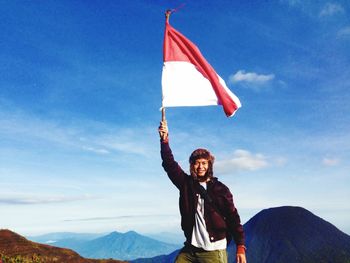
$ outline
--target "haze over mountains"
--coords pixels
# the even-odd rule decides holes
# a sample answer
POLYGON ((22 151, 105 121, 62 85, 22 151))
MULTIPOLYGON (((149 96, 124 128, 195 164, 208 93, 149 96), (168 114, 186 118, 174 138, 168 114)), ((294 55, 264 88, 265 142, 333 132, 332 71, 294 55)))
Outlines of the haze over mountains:
MULTIPOLYGON (((350 263, 350 236, 340 231, 333 225, 303 208, 287 206, 262 210, 244 225, 246 235, 247 259, 249 263, 350 263)), ((69 247, 87 258, 113 258, 121 260, 130 260, 134 263, 158 263, 173 262, 178 252, 179 245, 173 245, 162 242, 140 235, 132 231, 123 234, 116 232, 101 236, 76 234, 72 233, 56 234, 56 238, 61 240, 51 244, 69 247)), ((234 262, 235 246, 231 243, 228 248, 229 262, 234 262)), ((3 239, 2 244, 11 244, 16 245, 17 241, 10 238, 9 242, 3 239)), ((4 251, 4 248, 0 246, 0 251, 4 251)), ((54 236, 47 235, 46 239, 54 236)), ((71 263, 80 261, 67 261, 71 263)), ((22 253, 18 249, 17 253, 22 253)))

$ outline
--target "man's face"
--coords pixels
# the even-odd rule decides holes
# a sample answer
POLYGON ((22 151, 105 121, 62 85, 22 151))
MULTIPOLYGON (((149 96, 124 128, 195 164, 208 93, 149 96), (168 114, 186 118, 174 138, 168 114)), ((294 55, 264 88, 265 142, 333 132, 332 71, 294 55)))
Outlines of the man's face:
POLYGON ((198 177, 203 177, 205 176, 208 169, 209 163, 207 159, 201 158, 196 160, 193 166, 194 167, 194 171, 198 177))

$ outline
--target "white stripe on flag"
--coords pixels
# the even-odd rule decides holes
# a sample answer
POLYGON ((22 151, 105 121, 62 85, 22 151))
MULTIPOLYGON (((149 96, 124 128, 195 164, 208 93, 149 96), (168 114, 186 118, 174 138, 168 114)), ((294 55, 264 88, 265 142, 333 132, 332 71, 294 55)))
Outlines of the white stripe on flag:
POLYGON ((186 106, 197 106, 218 105, 219 103, 216 95, 209 80, 203 77, 203 75, 198 71, 194 65, 188 62, 178 61, 170 61, 168 62, 164 62, 162 74, 162 92, 163 96, 162 105, 163 107, 186 106))

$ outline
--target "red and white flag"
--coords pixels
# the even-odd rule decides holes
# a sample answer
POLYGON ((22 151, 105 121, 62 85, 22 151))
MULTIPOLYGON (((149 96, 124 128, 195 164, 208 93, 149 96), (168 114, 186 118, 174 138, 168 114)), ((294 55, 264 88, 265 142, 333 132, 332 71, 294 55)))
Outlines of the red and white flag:
POLYGON ((228 117, 233 116, 237 109, 241 107, 240 101, 229 89, 226 85, 224 80, 219 76, 203 56, 196 45, 194 44, 183 35, 172 27, 167 20, 165 30, 163 53, 162 90, 162 107, 191 106, 222 105, 225 113, 228 117))

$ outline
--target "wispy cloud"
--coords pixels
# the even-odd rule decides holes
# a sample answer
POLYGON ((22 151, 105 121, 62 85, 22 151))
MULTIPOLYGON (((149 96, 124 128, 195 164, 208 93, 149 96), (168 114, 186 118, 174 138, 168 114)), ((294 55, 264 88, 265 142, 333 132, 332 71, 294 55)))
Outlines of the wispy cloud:
POLYGON ((280 0, 281 4, 285 4, 291 8, 292 8, 296 9, 300 11, 311 18, 317 20, 339 15, 344 14, 346 13, 346 9, 344 8, 342 4, 336 2, 316 1, 291 0, 280 0))
POLYGON ((140 215, 125 215, 117 216, 99 217, 90 217, 84 218, 68 219, 62 220, 66 222, 85 221, 99 221, 116 220, 135 219, 135 218, 139 219, 142 218, 146 218, 163 217, 173 217, 176 215, 172 214, 154 214, 144 215, 138 214, 140 215))
MULTIPOLYGON (((133 131, 130 129, 125 128, 118 131, 111 135, 109 134, 104 134, 93 140, 95 144, 105 148, 111 151, 117 151, 132 154, 136 154, 146 156, 149 152, 147 144, 148 140, 138 135, 137 132, 133 131)), ((145 135, 146 131, 145 129, 143 136, 145 135)))
POLYGON ((339 30, 337 35, 339 36, 337 37, 345 37, 350 36, 350 26, 346 27, 345 27, 339 30))
POLYGON ((341 5, 337 3, 326 3, 322 8, 319 14, 320 17, 324 17, 333 16, 333 15, 345 13, 345 10, 342 5, 341 5))
POLYGON ((229 77, 229 79, 230 83, 234 83, 245 82, 251 84, 262 85, 267 83, 271 81, 275 78, 275 75, 273 74, 268 74, 266 75, 262 74, 258 74, 254 72, 247 72, 247 73, 243 70, 239 70, 234 74, 229 77))
POLYGON ((322 163, 326 166, 337 166, 340 162, 341 161, 337 158, 329 158, 325 157, 324 159, 323 157, 322 163))
POLYGON ((147 135, 147 129, 143 129, 144 133, 141 136, 131 128, 127 127, 120 127, 86 120, 72 121, 63 121, 65 120, 55 121, 54 119, 42 118, 24 112, 19 109, 5 110, 0 108, 0 137, 9 139, 18 140, 29 143, 38 142, 50 143, 52 147, 63 147, 81 150, 97 154, 110 154, 114 152, 142 155, 146 156, 149 151, 149 141, 143 137, 147 135), (71 124, 73 121, 74 125, 71 124))
POLYGON ((234 171, 253 171, 261 169, 266 167, 269 165, 267 159, 267 157, 261 154, 254 154, 246 150, 245 150, 240 149, 235 151, 232 157, 226 160, 218 161, 215 165, 215 169, 216 169, 218 173, 226 173, 234 171))
POLYGON ((111 152, 107 150, 102 148, 96 148, 88 146, 84 146, 81 148, 87 151, 93 152, 97 154, 108 154, 111 152))
POLYGON ((11 196, 0 196, 0 204, 11 205, 38 205, 42 204, 61 203, 65 203, 78 201, 94 199, 97 198, 88 195, 74 196, 38 196, 34 195, 18 196, 19 195, 15 196, 9 195, 11 196))

